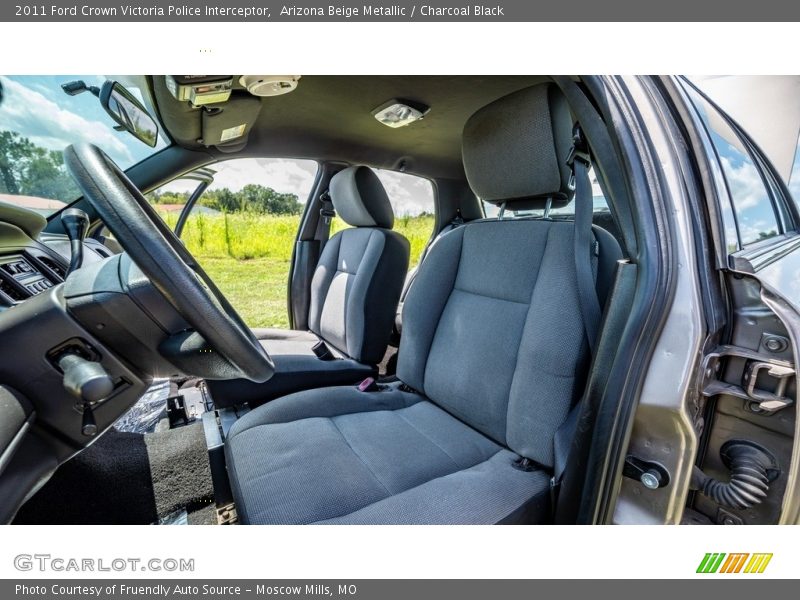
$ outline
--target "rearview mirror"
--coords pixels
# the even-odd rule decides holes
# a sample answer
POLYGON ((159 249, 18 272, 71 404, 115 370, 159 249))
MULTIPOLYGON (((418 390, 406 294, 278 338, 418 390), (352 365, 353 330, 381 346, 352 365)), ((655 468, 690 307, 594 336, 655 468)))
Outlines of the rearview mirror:
POLYGON ((152 147, 156 147, 158 135, 158 126, 156 122, 142 105, 130 92, 117 82, 107 81, 103 84, 99 97, 101 104, 106 111, 117 124, 119 129, 127 131, 139 140, 152 147))

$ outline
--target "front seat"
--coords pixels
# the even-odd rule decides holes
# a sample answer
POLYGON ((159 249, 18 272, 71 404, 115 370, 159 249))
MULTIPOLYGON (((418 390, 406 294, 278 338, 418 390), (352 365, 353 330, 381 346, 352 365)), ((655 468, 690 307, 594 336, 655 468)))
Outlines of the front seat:
MULTIPOLYGON (((226 458, 239 517, 246 524, 476 524, 541 522, 548 516, 549 482, 554 461, 554 435, 583 391, 590 356, 580 307, 573 244, 574 223, 541 219, 484 220, 466 223, 443 236, 430 250, 405 301, 397 375, 400 382, 366 392, 352 386, 318 389, 287 396, 250 412, 233 425, 226 441, 226 458)), ((468 181, 479 196, 509 208, 567 204, 571 195, 566 157, 570 147, 572 121, 564 99, 552 84, 544 84, 516 92, 481 109, 467 121, 463 135, 463 158, 468 181)), ((598 283, 601 305, 621 251, 612 236, 594 228, 592 269, 598 283)))
POLYGON ((254 405, 301 390, 356 382, 377 374, 377 365, 385 354, 392 331, 397 305, 409 264, 409 241, 393 230, 394 215, 387 193, 374 171, 366 166, 353 166, 340 171, 330 181, 329 192, 336 214, 351 227, 337 233, 325 244, 312 279, 309 315, 309 331, 270 329, 255 329, 255 333, 275 362, 275 374, 267 382, 259 384, 243 380, 220 380, 207 382, 216 406, 221 407, 248 402, 254 405))

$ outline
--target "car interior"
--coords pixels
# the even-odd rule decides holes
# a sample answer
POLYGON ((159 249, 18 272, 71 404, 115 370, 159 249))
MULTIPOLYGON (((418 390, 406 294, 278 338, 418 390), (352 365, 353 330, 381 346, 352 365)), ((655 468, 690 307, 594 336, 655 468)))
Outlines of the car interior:
POLYGON ((245 379, 209 381, 211 395, 226 402, 257 404, 306 389, 347 384, 378 376, 377 367, 386 352, 409 262, 409 241, 392 230, 394 217, 388 195, 374 172, 364 165, 342 169, 331 178, 328 193, 336 214, 352 227, 334 234, 325 244, 312 277, 309 297, 308 330, 261 329, 253 332, 273 360, 275 371, 270 379, 263 383, 254 383, 245 379))
MULTIPOLYGON (((75 143, 64 149, 64 161, 82 196, 49 220, 29 210, 4 204, 0 208, 0 411, 0 517, 13 523, 472 524, 576 522, 557 514, 557 505, 593 502, 589 488, 559 485, 575 448, 591 446, 595 426, 584 409, 589 390, 606 390, 615 356, 648 332, 632 328, 637 277, 658 272, 653 233, 641 225, 630 166, 621 160, 623 141, 611 126, 610 107, 588 80, 537 76, 305 76, 301 77, 157 76, 142 78, 166 147, 123 172, 99 144, 75 143), (320 167, 299 224, 287 285, 290 328, 250 328, 143 194, 166 182, 233 157, 305 157, 320 167), (435 189, 434 229, 417 268, 409 271, 409 241, 396 231, 391 202, 374 169, 387 169, 427 178, 435 189), (145 434, 116 431, 115 424, 157 388, 170 396, 162 427, 145 434), (609 209, 593 211, 592 184, 601 188, 609 209), (349 226, 331 235, 329 218, 334 214, 349 226)), ((604 406, 599 400, 592 411, 597 419, 604 406)), ((583 475, 586 462, 570 465, 583 475)))

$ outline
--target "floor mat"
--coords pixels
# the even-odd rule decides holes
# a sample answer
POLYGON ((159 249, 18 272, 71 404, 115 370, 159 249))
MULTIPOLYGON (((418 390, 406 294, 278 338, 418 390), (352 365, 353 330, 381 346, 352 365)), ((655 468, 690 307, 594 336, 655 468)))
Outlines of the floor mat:
POLYGON ((204 432, 200 421, 187 426, 165 431, 144 435, 150 464, 150 470, 153 486, 156 510, 160 517, 185 508, 189 512, 208 505, 213 502, 213 489, 204 432))
POLYGON ((206 512, 208 507, 213 505, 213 491, 202 424, 197 422, 185 427, 148 434, 109 431, 90 447, 60 467, 47 484, 22 507, 13 522, 19 524, 150 524, 178 510, 206 512))
POLYGON ((218 524, 216 507, 212 502, 207 506, 188 513, 187 518, 189 525, 214 525, 218 524))

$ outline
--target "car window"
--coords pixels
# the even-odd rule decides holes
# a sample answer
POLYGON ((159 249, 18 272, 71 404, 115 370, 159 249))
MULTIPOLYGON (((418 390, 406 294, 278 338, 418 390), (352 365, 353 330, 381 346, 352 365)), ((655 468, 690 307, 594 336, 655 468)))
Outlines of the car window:
MULTIPOLYGON (((377 175, 387 192, 395 215, 395 221, 394 230, 408 239, 410 243, 410 269, 417 265, 421 255, 433 232, 435 207, 433 186, 430 180, 411 174, 381 169, 374 169, 377 175)), ((332 224, 331 234, 349 226, 337 217, 332 224)))
POLYGON ((800 211, 800 137, 798 137, 798 142, 796 148, 795 155, 790 176, 789 178, 788 185, 789 191, 795 204, 800 211))
MULTIPOLYGON (((607 202, 593 169, 592 167, 589 173, 592 186, 593 202, 593 213, 603 213, 610 212, 607 202)), ((544 209, 538 209, 536 210, 519 210, 521 211, 507 210, 504 214, 504 218, 518 218, 544 215, 544 209)), ((551 209, 550 215, 574 216, 575 212, 575 202, 573 198, 566 206, 551 209)), ((487 202, 483 202, 484 213, 486 217, 493 218, 499 216, 499 207, 493 204, 487 202)))
MULTIPOLYGON (((292 253, 303 210, 312 189, 318 165, 312 160, 246 158, 229 160, 211 165, 213 180, 192 210, 186 222, 181 238, 209 275, 230 301, 250 327, 288 327, 286 292, 292 253)), ((169 226, 174 227, 181 211, 200 181, 181 177, 150 193, 146 196, 169 226)))
MULTIPOLYGON (((0 201, 32 210, 48 216, 80 197, 79 189, 65 168, 62 152, 68 145, 80 142, 89 142, 97 145, 105 152, 124 170, 166 146, 165 140, 160 136, 154 149, 124 132, 115 131, 113 122, 96 98, 90 92, 71 96, 62 91, 61 85, 74 80, 83 80, 88 85, 101 86, 106 78, 94 76, 66 76, 24 76, 0 77, 4 93, 4 99, 0 111, 0 201)), ((129 91, 148 107, 150 99, 143 97, 134 77, 123 81, 129 91)))
POLYGON ((730 194, 739 241, 742 247, 780 235, 782 229, 770 189, 766 183, 753 156, 744 141, 713 106, 692 88, 686 88, 705 126, 715 150, 730 194))

